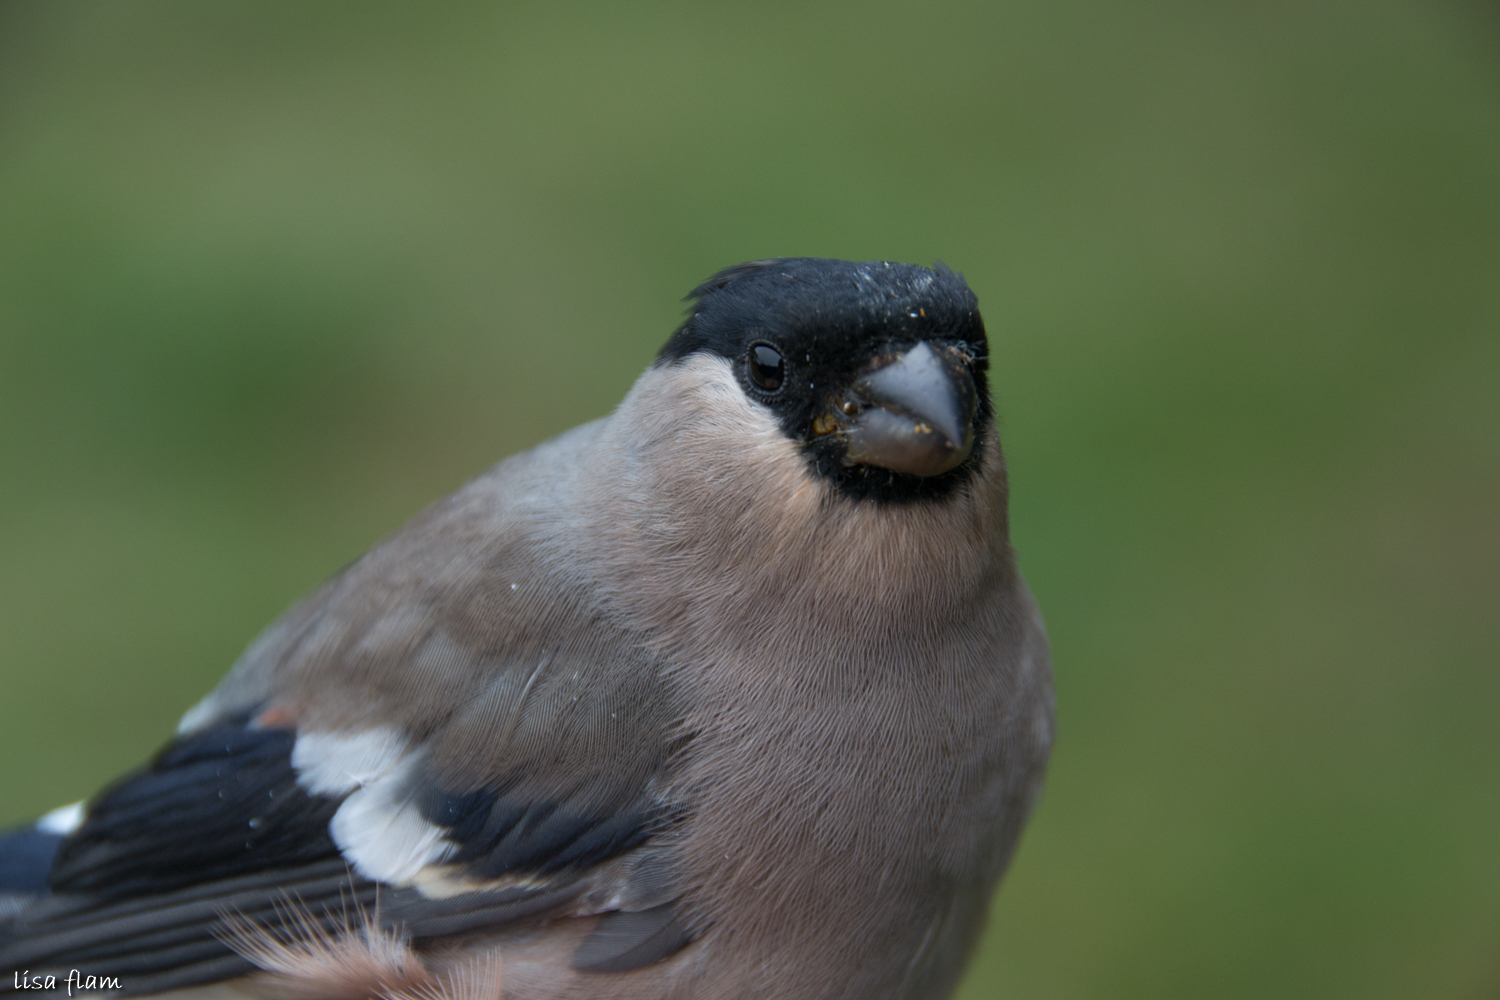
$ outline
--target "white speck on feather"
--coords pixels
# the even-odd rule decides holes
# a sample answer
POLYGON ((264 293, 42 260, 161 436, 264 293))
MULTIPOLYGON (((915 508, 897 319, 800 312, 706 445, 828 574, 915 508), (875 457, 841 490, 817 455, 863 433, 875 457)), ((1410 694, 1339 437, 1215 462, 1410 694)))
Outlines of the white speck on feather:
POLYGON ((65 836, 74 832, 81 826, 85 816, 84 802, 80 801, 50 811, 36 821, 35 828, 41 832, 65 836))

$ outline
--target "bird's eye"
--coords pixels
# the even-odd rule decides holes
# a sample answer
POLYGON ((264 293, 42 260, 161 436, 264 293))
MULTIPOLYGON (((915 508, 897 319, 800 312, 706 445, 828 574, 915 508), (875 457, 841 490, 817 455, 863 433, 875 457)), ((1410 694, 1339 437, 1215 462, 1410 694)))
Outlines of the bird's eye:
POLYGON ((767 343, 755 343, 748 349, 747 364, 750 378, 757 387, 770 393, 779 390, 783 383, 785 372, 783 357, 780 352, 767 343))

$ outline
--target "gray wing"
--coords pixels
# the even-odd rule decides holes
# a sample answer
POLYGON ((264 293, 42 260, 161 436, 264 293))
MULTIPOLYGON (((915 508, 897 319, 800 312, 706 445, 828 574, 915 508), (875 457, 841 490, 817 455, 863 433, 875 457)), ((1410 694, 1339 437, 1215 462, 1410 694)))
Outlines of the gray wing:
POLYGON ((552 534, 559 497, 540 494, 518 504, 504 466, 423 515, 286 615, 257 641, 220 688, 184 720, 183 730, 151 765, 119 782, 90 804, 83 825, 60 844, 42 892, 0 926, 0 963, 36 969, 94 964, 105 974, 127 974, 126 993, 140 993, 235 975, 249 966, 223 942, 222 915, 235 910, 274 927, 293 897, 335 922, 351 903, 380 901, 380 919, 417 939, 467 933, 562 913, 610 913, 574 959, 575 966, 605 971, 631 968, 665 957, 689 940, 673 913, 673 835, 691 810, 673 783, 692 741, 681 729, 682 709, 662 660, 600 605, 582 564, 552 534))

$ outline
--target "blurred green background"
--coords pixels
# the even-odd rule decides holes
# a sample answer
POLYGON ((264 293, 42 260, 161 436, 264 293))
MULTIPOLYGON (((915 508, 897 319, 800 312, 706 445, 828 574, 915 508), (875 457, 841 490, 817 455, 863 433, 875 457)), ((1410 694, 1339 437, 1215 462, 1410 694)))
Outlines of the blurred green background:
POLYGON ((407 517, 501 457, 611 409, 679 319, 682 294, 723 264, 781 254, 950 262, 977 290, 992 337, 996 397, 1013 472, 1015 539, 1053 631, 1061 731, 1047 790, 962 997, 1500 997, 1500 11, 1456 2, 992 3, 461 5, 8 2, 0 7, 0 822, 17 822, 86 795, 151 752, 264 622, 407 517))

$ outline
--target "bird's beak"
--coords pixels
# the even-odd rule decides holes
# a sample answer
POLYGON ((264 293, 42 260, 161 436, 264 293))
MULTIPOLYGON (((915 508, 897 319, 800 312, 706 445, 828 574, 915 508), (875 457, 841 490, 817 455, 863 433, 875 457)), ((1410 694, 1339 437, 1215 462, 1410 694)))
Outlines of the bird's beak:
POLYGON ((839 429, 846 442, 846 463, 874 466, 924 477, 936 476, 960 465, 973 451, 977 392, 966 358, 949 347, 923 342, 857 379, 840 408, 839 429))

